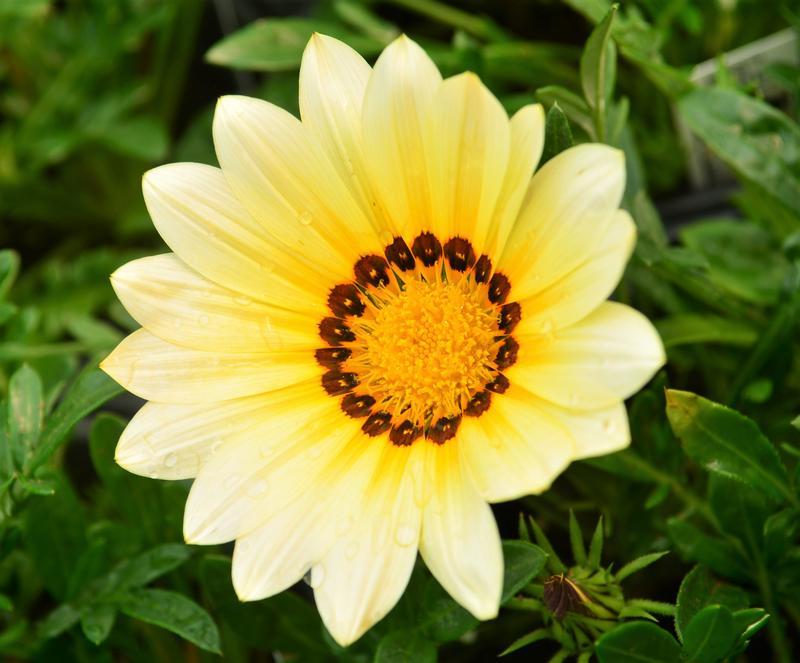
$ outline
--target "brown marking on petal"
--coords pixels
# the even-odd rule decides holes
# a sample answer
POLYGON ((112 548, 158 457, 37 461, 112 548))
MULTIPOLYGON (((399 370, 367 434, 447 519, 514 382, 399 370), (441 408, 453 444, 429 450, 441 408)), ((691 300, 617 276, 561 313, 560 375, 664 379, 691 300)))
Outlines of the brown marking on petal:
POLYGON ((347 393, 342 400, 341 405, 342 410, 352 418, 358 418, 367 417, 370 413, 376 401, 371 395, 364 394, 347 393))
POLYGON ((501 307, 499 317, 499 328, 507 333, 511 333, 517 326, 521 319, 521 308, 519 302, 513 302, 511 303, 505 304, 501 307))
POLYGON ((505 370, 515 363, 518 355, 519 345, 517 341, 512 337, 506 337, 498 351, 495 361, 495 363, 500 370, 505 370))
POLYGON ((449 262, 451 268, 459 272, 463 272, 473 267, 476 260, 475 252, 471 244, 467 239, 460 237, 453 237, 446 242, 443 248, 443 252, 449 262))
POLYGON ((362 426, 363 432, 370 436, 375 437, 385 432, 391 428, 391 416, 389 413, 381 411, 370 415, 362 426))
POLYGON ((440 242, 431 232, 424 232, 415 239, 412 245, 412 253, 417 258, 427 267, 433 266, 442 256, 442 247, 440 242))
POLYGON ((339 347, 340 348, 323 348, 315 350, 315 358, 320 365, 327 368, 338 368, 341 362, 342 362, 349 358, 352 353, 351 349, 339 347))
POLYGON ((360 317, 364 312, 366 307, 361 298, 358 288, 351 283, 337 285, 331 289, 328 298, 328 305, 335 316, 340 317, 351 316, 360 317))
POLYGON ((461 421, 461 414, 449 417, 441 417, 434 423, 426 433, 426 437, 436 444, 442 444, 451 439, 455 436, 461 421))
POLYGON ((322 383, 323 387, 328 394, 334 396, 344 394, 350 391, 360 383, 358 377, 355 373, 349 372, 344 372, 335 369, 327 372, 322 376, 322 383))
POLYGON ((491 393, 488 391, 480 391, 473 395, 463 413, 468 416, 477 417, 481 415, 489 409, 491 402, 491 393))
POLYGON ((487 255, 483 253, 477 261, 473 269, 473 273, 476 283, 485 283, 489 280, 492 269, 492 265, 491 261, 487 255))
POLYGON ((400 424, 392 427, 389 436, 390 441, 397 446, 409 446, 418 438, 422 435, 422 429, 410 420, 405 420, 400 424))
POLYGON ((415 261, 414 256, 405 241, 400 237, 395 237, 392 243, 385 247, 385 254, 388 261, 396 266, 401 271, 409 271, 415 268, 415 261))
POLYGON ((389 266, 385 258, 381 256, 372 254, 361 257, 354 265, 354 271, 357 282, 363 286, 370 285, 377 288, 383 286, 388 286, 390 282, 389 271, 389 266))
POLYGON ((502 304, 508 296, 511 287, 509 279, 503 273, 495 273, 491 278, 488 289, 489 299, 493 304, 502 304))
POLYGON ((335 317, 325 317, 319 324, 319 331, 322 339, 332 346, 338 346, 342 343, 355 341, 356 337, 352 330, 340 319, 335 317))
POLYGON ((506 392, 510 385, 510 382, 507 377, 502 374, 503 373, 498 373, 496 377, 489 383, 485 385, 487 390, 496 393, 501 394, 506 392))

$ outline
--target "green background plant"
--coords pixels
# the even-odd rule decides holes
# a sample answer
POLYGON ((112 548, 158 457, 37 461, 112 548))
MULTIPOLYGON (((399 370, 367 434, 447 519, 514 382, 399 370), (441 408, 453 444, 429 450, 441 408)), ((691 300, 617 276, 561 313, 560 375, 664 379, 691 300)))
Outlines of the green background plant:
POLYGON ((800 317, 800 134, 796 116, 800 71, 789 64, 765 68, 762 80, 741 80, 723 68, 712 87, 690 82, 690 66, 780 29, 800 25, 798 6, 675 0, 636 0, 613 9, 608 0, 545 0, 515 3, 418 0, 319 0, 305 15, 254 21, 216 42, 214 7, 199 0, 0 0, 0 246, 0 338, 0 656, 7 660, 82 661, 225 660, 370 661, 485 661, 513 648, 507 659, 616 663, 732 660, 789 663, 800 656, 800 370, 797 329, 800 317), (668 368, 629 403, 633 444, 627 451, 574 464, 548 492, 495 509, 505 536, 504 608, 498 620, 480 624, 449 598, 420 563, 399 606, 355 645, 343 650, 327 635, 303 586, 254 604, 238 603, 230 583, 230 549, 185 546, 180 535, 187 482, 160 482, 130 475, 113 463, 113 449, 135 405, 97 367, 97 361, 136 325, 116 301, 106 278, 119 264, 163 248, 149 222, 140 195, 141 173, 157 163, 180 160, 215 163, 210 128, 215 95, 242 89, 297 112, 297 72, 305 42, 314 30, 340 37, 370 59, 402 31, 421 42, 445 74, 476 70, 510 112, 536 100, 547 107, 545 161, 577 141, 598 140, 625 150, 629 176, 624 202, 639 226, 638 246, 615 298, 635 305, 655 321, 669 354, 668 368), (737 185, 713 214, 689 213, 666 227, 653 201, 686 189, 686 165, 674 118, 678 118, 730 169, 737 185), (584 590, 590 602, 559 621, 544 600, 545 582, 563 572, 584 590), (777 85, 790 105, 776 109, 763 98, 764 83, 777 85))

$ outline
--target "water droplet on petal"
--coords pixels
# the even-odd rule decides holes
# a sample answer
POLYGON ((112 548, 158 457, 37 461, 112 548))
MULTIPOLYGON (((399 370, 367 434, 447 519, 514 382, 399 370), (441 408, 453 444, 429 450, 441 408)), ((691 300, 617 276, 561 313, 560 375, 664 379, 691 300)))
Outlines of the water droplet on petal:
POLYGON ((209 316, 207 315, 202 315, 199 317, 199 321, 200 325, 207 325, 209 322, 209 316))
POLYGON ((241 478, 239 474, 234 473, 226 477, 223 482, 223 486, 226 490, 230 490, 237 486, 241 478))
POLYGON ((415 542, 417 533, 417 529, 408 524, 402 524, 395 530, 395 540, 397 544, 403 547, 407 547, 415 542))
POLYGON ((252 300, 248 297, 243 295, 238 296, 234 297, 234 303, 239 306, 248 306, 252 304, 252 300))
POLYGON ((266 492, 268 486, 267 481, 263 479, 259 479, 253 484, 249 488, 247 492, 250 497, 258 497, 262 495, 266 492))
POLYGON ((309 225, 313 222, 313 217, 312 213, 308 210, 304 210, 298 215, 298 219, 301 224, 305 225, 309 225))
POLYGON ((214 439, 212 443, 211 448, 212 453, 218 453, 221 448, 223 444, 223 439, 218 437, 214 439))
POLYGON ((615 421, 611 419, 605 419, 602 424, 602 431, 608 434, 611 434, 615 432, 617 427, 615 421))
POLYGON ((321 586, 325 579, 325 571, 324 567, 320 564, 316 564, 311 568, 310 575, 309 585, 313 588, 317 588, 321 586))
POLYGON ((352 527, 354 523, 353 517, 348 515, 340 520, 337 526, 336 532, 338 536, 344 536, 352 527))
POLYGON ((171 468, 176 465, 178 460, 177 455, 173 453, 169 453, 164 459, 164 463, 166 467, 171 468))

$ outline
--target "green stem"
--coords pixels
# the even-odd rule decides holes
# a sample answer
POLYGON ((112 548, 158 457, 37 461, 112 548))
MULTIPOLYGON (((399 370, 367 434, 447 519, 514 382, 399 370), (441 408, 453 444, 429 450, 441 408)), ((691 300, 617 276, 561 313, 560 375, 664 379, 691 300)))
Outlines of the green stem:
POLYGON ((761 556, 756 554, 755 563, 757 573, 756 579, 764 609, 771 615, 767 627, 770 639, 777 663, 792 663, 793 659, 781 618, 780 609, 774 597, 768 573, 761 556))
POLYGON ((438 22, 452 26, 479 38, 489 41, 502 41, 507 39, 505 33, 497 26, 488 20, 468 13, 435 0, 385 0, 391 3, 405 8, 428 17, 438 22))
POLYGON ((719 522, 709 506, 693 492, 681 484, 678 479, 654 466, 640 456, 629 450, 619 455, 620 459, 632 469, 635 469, 650 478, 659 483, 668 485, 672 492, 687 505, 703 516, 718 531, 722 531, 719 522))

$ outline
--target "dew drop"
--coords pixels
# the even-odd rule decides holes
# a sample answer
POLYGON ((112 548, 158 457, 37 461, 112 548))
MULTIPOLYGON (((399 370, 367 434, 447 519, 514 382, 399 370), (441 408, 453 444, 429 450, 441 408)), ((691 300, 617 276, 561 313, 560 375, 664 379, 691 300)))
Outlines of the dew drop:
POLYGON ((300 223, 307 226, 311 224, 313 220, 313 215, 309 210, 305 210, 299 214, 298 219, 300 223))
POLYGON ((390 537, 390 522, 387 515, 383 515, 376 519, 375 526, 373 529, 373 548, 376 550, 380 550, 384 548, 388 542, 390 537))
POLYGON ((270 263, 260 263, 259 266, 260 270, 265 274, 271 274, 274 270, 275 269, 274 264, 270 263))
POLYGON ((234 303, 239 306, 248 306, 252 304, 252 300, 248 297, 243 295, 238 296, 234 297, 234 303))
POLYGON ((214 454, 218 453, 221 448, 223 444, 223 439, 218 437, 214 439, 212 443, 211 450, 214 454))
POLYGON ((209 321, 209 316, 205 315, 200 315, 199 320, 200 325, 204 325, 202 326, 208 325, 209 321))
POLYGON ((309 584, 313 588, 317 588, 321 586, 325 579, 325 571, 324 567, 320 564, 316 564, 311 568, 309 584))
POLYGON ((616 423, 611 419, 605 419, 602 424, 602 431, 608 434, 611 434, 615 432, 617 428, 616 423))
POLYGON ((345 550, 345 555, 348 560, 352 560, 358 553, 359 545, 357 542, 353 541, 348 544, 345 550))
POLYGON ((177 455, 173 453, 169 453, 164 459, 164 463, 166 467, 171 468, 175 467, 178 461, 177 455))
POLYGON ((395 541, 399 546, 406 547, 415 542, 417 530, 409 524, 402 524, 395 530, 395 541))
POLYGON ((352 527, 354 523, 353 517, 348 515, 340 520, 337 526, 336 532, 339 537, 344 536, 352 527))
POLYGON ((309 450, 308 454, 311 459, 318 459, 322 454, 322 446, 318 445, 313 447, 309 450))
POLYGON ((253 484, 247 491, 250 497, 258 497, 262 495, 266 492, 268 485, 266 480, 260 479, 253 484))
POLYGON ((568 405, 571 407, 576 407, 580 405, 581 399, 578 394, 573 392, 568 395, 568 405))

